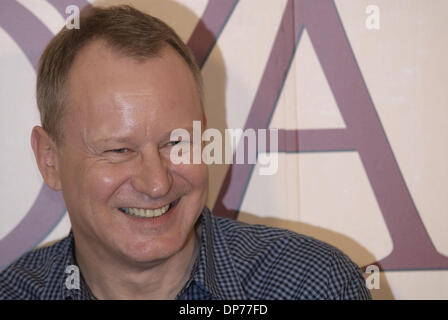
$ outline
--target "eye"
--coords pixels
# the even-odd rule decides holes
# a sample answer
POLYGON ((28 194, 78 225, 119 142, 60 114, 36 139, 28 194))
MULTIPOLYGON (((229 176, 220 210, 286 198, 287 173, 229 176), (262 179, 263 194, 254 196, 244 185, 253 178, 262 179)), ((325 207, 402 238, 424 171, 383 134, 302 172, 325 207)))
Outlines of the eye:
POLYGON ((105 152, 118 153, 125 153, 131 151, 127 148, 121 148, 117 149, 108 150, 105 152))
POLYGON ((171 141, 167 143, 167 146, 172 146, 176 145, 181 142, 183 142, 179 140, 177 141, 171 141))

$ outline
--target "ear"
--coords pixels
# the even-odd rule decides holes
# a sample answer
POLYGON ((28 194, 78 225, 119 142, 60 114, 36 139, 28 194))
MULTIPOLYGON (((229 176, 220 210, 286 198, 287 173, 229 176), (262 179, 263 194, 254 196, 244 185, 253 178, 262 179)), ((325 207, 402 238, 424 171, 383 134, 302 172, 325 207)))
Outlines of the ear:
POLYGON ((38 167, 45 182, 50 188, 56 191, 61 191, 61 184, 59 172, 57 146, 53 140, 43 128, 39 126, 35 126, 32 131, 31 138, 31 144, 36 160, 38 167))

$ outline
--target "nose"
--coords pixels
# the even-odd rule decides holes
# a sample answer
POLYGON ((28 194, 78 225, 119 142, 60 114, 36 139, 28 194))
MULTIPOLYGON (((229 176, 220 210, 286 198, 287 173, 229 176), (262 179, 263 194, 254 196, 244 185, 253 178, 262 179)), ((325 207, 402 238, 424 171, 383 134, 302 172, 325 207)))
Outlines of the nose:
POLYGON ((168 165, 169 162, 164 159, 156 149, 152 152, 142 153, 139 159, 139 164, 135 169, 135 173, 131 180, 131 183, 134 189, 154 199, 160 198, 168 194, 171 188, 173 181, 168 165))

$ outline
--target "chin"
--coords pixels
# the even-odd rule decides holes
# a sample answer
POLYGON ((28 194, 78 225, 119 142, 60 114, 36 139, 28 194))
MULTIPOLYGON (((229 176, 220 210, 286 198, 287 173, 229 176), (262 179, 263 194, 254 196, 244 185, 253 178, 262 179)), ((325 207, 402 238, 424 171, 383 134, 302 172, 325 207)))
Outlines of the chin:
POLYGON ((120 250, 125 257, 129 260, 134 263, 150 263, 168 259, 173 256, 180 251, 183 247, 183 243, 180 242, 178 243, 173 242, 169 243, 163 241, 163 243, 159 243, 159 241, 145 240, 147 241, 142 241, 132 242, 120 250))

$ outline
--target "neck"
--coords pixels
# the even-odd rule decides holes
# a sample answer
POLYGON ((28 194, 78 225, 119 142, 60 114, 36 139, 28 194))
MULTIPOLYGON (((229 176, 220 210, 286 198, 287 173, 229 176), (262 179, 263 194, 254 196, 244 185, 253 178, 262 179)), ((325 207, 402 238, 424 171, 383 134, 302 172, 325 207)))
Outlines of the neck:
POLYGON ((189 279, 192 271, 193 265, 199 251, 199 233, 192 230, 183 248, 175 255, 167 259, 154 262, 140 263, 130 263, 114 256, 103 251, 99 254, 98 250, 93 249, 90 243, 85 245, 80 241, 76 241, 75 252, 76 250, 76 258, 85 281, 93 295, 98 299, 140 299, 151 300, 162 299, 169 300, 174 299, 189 279))

